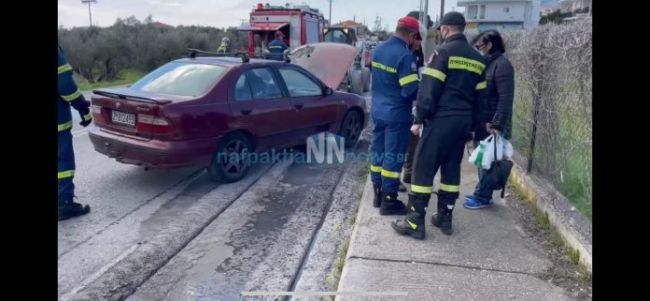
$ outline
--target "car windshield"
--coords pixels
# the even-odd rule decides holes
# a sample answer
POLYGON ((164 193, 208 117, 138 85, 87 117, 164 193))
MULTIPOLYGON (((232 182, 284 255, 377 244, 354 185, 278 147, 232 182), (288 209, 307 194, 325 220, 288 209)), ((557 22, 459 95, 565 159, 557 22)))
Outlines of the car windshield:
POLYGON ((224 72, 226 68, 222 66, 204 64, 172 62, 159 67, 129 87, 136 90, 179 96, 188 96, 195 97, 203 95, 217 80, 224 72))

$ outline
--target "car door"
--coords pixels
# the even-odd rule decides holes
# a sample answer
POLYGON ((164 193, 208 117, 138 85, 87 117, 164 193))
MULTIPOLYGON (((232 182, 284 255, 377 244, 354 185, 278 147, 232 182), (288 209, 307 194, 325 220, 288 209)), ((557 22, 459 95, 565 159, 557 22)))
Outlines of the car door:
POLYGON ((289 99, 285 97, 272 70, 268 67, 260 67, 245 71, 240 75, 233 88, 232 98, 230 102, 233 118, 232 128, 246 129, 256 135, 258 149, 263 150, 270 148, 287 146, 291 144, 292 132, 295 126, 295 109, 289 99))
POLYGON ((340 108, 334 96, 324 96, 323 89, 325 88, 314 77, 298 67, 291 67, 287 66, 278 68, 278 72, 286 88, 292 104, 295 109, 296 129, 297 138, 303 141, 309 136, 321 132, 326 131, 337 119, 337 115, 340 108))

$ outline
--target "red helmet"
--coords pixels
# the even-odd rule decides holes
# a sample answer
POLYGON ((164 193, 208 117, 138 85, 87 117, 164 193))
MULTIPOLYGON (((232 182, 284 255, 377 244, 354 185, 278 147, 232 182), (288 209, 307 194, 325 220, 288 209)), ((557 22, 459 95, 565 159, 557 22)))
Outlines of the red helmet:
POLYGON ((411 30, 417 33, 416 39, 421 40, 422 40, 422 38, 419 32, 420 32, 420 24, 418 20, 412 17, 408 16, 398 19, 398 23, 397 27, 403 27, 411 30))
POLYGON ((280 31, 276 31, 275 34, 275 38, 284 38, 284 34, 280 31))

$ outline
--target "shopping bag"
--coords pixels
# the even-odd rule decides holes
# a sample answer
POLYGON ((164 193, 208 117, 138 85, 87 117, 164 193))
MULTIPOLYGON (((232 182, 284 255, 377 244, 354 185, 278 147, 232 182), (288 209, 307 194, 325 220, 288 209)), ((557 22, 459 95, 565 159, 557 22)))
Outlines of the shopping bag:
MULTIPOLYGON (((494 137, 492 145, 494 151, 488 151, 491 155, 492 158, 498 158, 490 163, 490 167, 485 175, 482 181, 486 181, 486 184, 494 190, 498 190, 501 189, 501 197, 503 198, 505 193, 505 189, 509 175, 513 166, 513 162, 509 160, 503 158, 499 158, 497 151, 499 149, 504 150, 504 143, 508 141, 497 136, 494 137), (503 141, 500 144, 499 141, 503 141)), ((486 157, 491 157, 489 156, 483 156, 486 157)))

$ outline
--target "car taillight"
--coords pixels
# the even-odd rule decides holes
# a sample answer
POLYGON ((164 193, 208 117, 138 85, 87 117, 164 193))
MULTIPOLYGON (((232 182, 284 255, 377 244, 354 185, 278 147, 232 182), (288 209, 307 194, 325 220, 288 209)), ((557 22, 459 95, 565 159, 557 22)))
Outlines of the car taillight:
POLYGON ((104 117, 104 115, 102 115, 102 107, 98 105, 91 105, 91 113, 93 114, 93 118, 96 124, 99 123, 106 123, 106 121, 104 117))
POLYGON ((167 133, 172 130, 172 126, 167 120, 163 118, 145 114, 138 114, 136 127, 138 131, 143 131, 155 133, 167 133))

